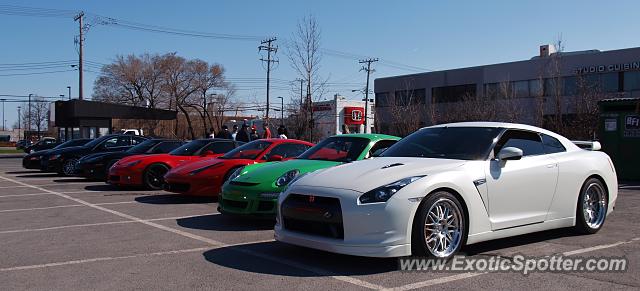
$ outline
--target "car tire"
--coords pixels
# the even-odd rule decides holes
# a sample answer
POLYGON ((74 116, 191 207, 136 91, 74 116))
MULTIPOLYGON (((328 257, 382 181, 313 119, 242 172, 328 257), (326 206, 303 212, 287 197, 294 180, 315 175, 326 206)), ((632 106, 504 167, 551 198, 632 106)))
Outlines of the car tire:
POLYGON ((456 196, 449 192, 445 191, 437 191, 424 198, 416 213, 413 224, 412 231, 412 254, 418 256, 427 256, 446 260, 455 255, 466 242, 468 230, 467 218, 464 210, 460 202, 456 196))
POLYGON ((159 190, 163 188, 164 180, 164 175, 170 170, 166 165, 157 163, 159 164, 153 164, 147 167, 143 174, 143 179, 144 187, 151 190, 159 190))
POLYGON ((76 172, 76 166, 78 163, 78 159, 72 159, 65 160, 62 166, 60 175, 61 174, 64 176, 73 176, 76 172))
POLYGON ((608 193, 603 183, 598 178, 590 178, 585 181, 580 190, 577 203, 576 214, 576 223, 574 229, 577 233, 584 234, 593 234, 599 231, 604 224, 606 218, 608 206, 608 193))

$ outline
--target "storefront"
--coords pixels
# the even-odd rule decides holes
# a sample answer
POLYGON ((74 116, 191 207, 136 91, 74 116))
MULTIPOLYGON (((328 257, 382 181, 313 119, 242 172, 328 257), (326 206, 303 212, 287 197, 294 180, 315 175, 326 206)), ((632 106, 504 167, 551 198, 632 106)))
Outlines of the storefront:
POLYGON ((339 95, 335 95, 333 100, 316 102, 313 105, 313 111, 315 124, 318 131, 321 135, 320 140, 330 136, 343 133, 343 126, 347 126, 350 133, 371 133, 374 123, 373 104, 369 102, 369 110, 366 112, 369 116, 368 124, 369 128, 365 130, 365 101, 355 100, 349 100, 339 95))
POLYGON ((640 113, 639 109, 640 103, 640 98, 617 98, 603 100, 599 102, 600 112, 600 132, 602 148, 612 159, 616 168, 619 180, 640 180, 640 113))

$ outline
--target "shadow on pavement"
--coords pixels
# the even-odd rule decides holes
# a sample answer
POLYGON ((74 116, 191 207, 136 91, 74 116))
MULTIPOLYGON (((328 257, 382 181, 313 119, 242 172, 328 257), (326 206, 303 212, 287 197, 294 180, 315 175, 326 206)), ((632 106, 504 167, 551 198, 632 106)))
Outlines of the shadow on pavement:
POLYGON ((253 220, 244 218, 233 217, 217 214, 211 214, 213 215, 208 215, 185 218, 177 219, 177 223, 178 225, 186 228, 204 230, 223 231, 243 231, 266 230, 273 229, 276 220, 253 220))
POLYGON ((483 242, 463 247, 461 252, 467 255, 477 255, 475 254, 490 252, 502 249, 520 246, 530 244, 546 241, 559 238, 575 236, 579 236, 579 234, 574 233, 572 229, 568 228, 564 228, 560 229, 556 229, 532 233, 518 236, 483 242))
POLYGON ((44 173, 38 170, 25 170, 23 171, 8 171, 4 173, 7 174, 29 174, 44 173))
POLYGON ((97 180, 93 180, 84 178, 67 178, 65 179, 57 179, 53 180, 53 182, 60 183, 73 183, 90 182, 97 182, 97 180))
POLYGON ((17 178, 49 178, 60 177, 60 175, 56 173, 47 173, 35 172, 30 172, 34 174, 28 175, 19 175, 15 177, 17 178))
POLYGON ((155 204, 193 204, 212 203, 217 202, 217 198, 211 197, 193 197, 176 194, 161 194, 159 195, 149 195, 135 198, 135 202, 136 201, 140 203, 155 204))
POLYGON ((358 257, 331 253, 279 243, 274 241, 227 247, 209 250, 203 253, 204 258, 209 262, 229 268, 255 273, 285 276, 302 277, 311 277, 341 275, 347 276, 385 273, 399 270, 397 258, 378 258, 358 257), (317 272, 291 266, 298 264, 308 266, 317 272), (322 270, 330 271, 325 274, 322 270), (256 256, 262 260, 255 260, 256 256))

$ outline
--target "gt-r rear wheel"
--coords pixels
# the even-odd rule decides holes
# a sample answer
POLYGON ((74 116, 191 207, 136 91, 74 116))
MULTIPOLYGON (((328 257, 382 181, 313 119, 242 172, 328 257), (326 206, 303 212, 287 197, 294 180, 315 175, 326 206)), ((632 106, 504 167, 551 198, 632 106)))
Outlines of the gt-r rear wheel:
POLYGON ((78 163, 78 159, 68 159, 63 163, 62 168, 61 174, 65 176, 70 176, 74 175, 76 171, 76 167, 78 163))
POLYGON ((149 189, 154 190, 158 190, 162 189, 164 182, 164 175, 168 172, 169 168, 165 165, 161 164, 152 164, 144 171, 143 178, 144 186, 149 189))
POLYGON ((466 223, 466 218, 462 206, 456 197, 451 193, 444 191, 440 191, 427 196, 418 210, 413 226, 412 245, 413 255, 420 255, 446 259, 457 253, 462 246, 467 234, 466 223))
POLYGON ((582 186, 577 205, 575 230, 580 233, 587 234, 592 234, 598 232, 604 223, 606 217, 608 206, 608 195, 604 184, 599 179, 593 178, 589 178, 582 186))

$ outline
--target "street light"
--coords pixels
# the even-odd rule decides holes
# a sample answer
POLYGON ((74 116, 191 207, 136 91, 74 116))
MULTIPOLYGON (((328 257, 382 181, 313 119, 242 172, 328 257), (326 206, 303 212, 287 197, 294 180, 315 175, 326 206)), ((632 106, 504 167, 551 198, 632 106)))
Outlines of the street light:
POLYGON ((6 99, 2 98, 4 99, 0 99, 1 102, 2 100, 2 118, 3 120, 2 131, 5 131, 5 121, 6 123, 5 116, 5 103, 6 99))
POLYGON ((68 92, 68 97, 70 101, 71 99, 71 86, 67 86, 68 92))
MULTIPOLYGON (((28 103, 28 116, 27 114, 28 122, 28 127, 27 131, 31 131, 31 96, 35 94, 29 94, 28 103)), ((25 139, 27 139, 26 136, 26 132, 25 135, 25 139)))
POLYGON ((65 95, 63 94, 58 95, 61 97, 61 100, 64 100, 65 95))
POLYGON ((21 130, 21 106, 19 106, 17 107, 18 111, 18 140, 21 140, 21 132, 20 134, 21 130))
POLYGON ((276 98, 281 99, 281 125, 284 126, 284 98, 280 96, 279 96, 276 98))

